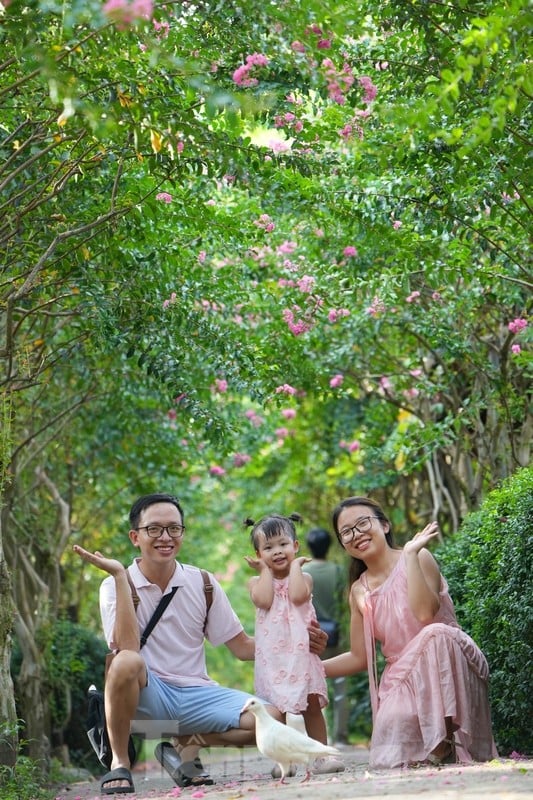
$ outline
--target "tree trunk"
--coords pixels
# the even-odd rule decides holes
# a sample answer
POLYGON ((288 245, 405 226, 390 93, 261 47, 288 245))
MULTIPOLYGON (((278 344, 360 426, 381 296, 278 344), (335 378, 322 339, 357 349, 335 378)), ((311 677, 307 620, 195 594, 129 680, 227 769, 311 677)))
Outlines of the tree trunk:
POLYGON ((0 524, 0 765, 11 766, 15 764, 18 745, 17 720, 14 695, 14 689, 10 671, 11 643, 11 635, 13 624, 13 607, 10 576, 3 556, 1 534, 1 521, 0 524))

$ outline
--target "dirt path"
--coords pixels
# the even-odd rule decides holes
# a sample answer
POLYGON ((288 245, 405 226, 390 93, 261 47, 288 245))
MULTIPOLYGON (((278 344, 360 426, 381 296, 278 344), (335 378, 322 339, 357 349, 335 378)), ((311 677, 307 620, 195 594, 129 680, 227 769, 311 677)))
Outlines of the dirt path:
MULTIPOLYGON (((286 785, 281 785, 270 777, 271 762, 252 748, 240 750, 215 748, 204 752, 204 761, 216 783, 212 786, 184 789, 178 788, 157 763, 148 763, 134 770, 136 793, 111 796, 145 800, 168 800, 179 797, 183 800, 204 798, 208 800, 306 800, 344 800, 363 797, 389 797, 393 800, 408 800, 429 795, 434 800, 530 800, 533 796, 533 759, 516 760, 500 759, 485 764, 445 766, 439 769, 429 768, 370 771, 368 767, 368 751, 363 748, 350 748, 342 752, 347 771, 336 775, 312 776, 308 783, 301 782, 305 772, 301 766, 296 777, 288 780, 286 785)), ((57 787, 55 800, 100 800, 100 781, 96 780, 57 787)))

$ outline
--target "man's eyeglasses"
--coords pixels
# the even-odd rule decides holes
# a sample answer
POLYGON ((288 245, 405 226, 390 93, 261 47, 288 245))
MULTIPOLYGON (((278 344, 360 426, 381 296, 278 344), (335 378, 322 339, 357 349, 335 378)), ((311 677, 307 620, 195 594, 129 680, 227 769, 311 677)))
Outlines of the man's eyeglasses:
POLYGON ((161 536, 165 530, 171 538, 178 539, 182 537, 185 530, 185 526, 174 524, 166 526, 156 524, 152 524, 147 526, 140 526, 135 530, 145 530, 147 534, 150 538, 156 539, 161 536))
POLYGON ((372 519, 379 519, 379 517, 373 516, 367 516, 359 519, 354 525, 339 532, 339 536, 343 544, 347 544, 353 541, 357 532, 362 533, 369 531, 372 528, 372 519))

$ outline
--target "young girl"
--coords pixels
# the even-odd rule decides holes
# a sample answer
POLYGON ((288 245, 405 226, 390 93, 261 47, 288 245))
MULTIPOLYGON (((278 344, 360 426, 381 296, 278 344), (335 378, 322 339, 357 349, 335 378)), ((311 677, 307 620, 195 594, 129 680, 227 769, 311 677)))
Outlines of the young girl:
MULTIPOLYGON (((296 556, 299 549, 294 522, 302 519, 294 513, 289 517, 274 514, 264 517, 257 523, 248 519, 245 524, 253 527, 250 537, 257 557, 245 557, 247 562, 260 575, 251 578, 249 585, 251 599, 256 607, 255 643, 255 692, 259 697, 275 706, 283 713, 302 714, 308 736, 327 744, 327 731, 322 709, 329 702, 323 666, 319 657, 309 652, 307 625, 317 617, 311 601, 312 589, 312 577, 302 572, 302 564, 311 559, 296 556)), ((315 763, 314 771, 321 773, 343 771, 344 765, 335 758, 320 758, 315 763)))
POLYGON ((485 761, 497 756, 492 734, 488 698, 488 666, 484 655, 471 638, 459 627, 446 583, 434 558, 425 547, 438 533, 438 523, 431 522, 401 549, 394 549, 390 522, 378 504, 367 497, 350 497, 341 502, 333 512, 333 525, 339 541, 351 558, 351 651, 324 662, 328 678, 368 669, 373 718, 373 730, 370 751, 370 765, 376 769, 427 763, 435 765, 458 758, 462 761, 485 761), (380 641, 386 664, 378 687, 375 648, 375 641, 380 641))

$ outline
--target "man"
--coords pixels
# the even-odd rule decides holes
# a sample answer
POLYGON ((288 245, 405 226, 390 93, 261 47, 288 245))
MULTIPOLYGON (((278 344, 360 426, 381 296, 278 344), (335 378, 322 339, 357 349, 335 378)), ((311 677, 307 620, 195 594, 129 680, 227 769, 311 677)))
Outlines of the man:
MULTIPOLYGON (((339 564, 327 560, 328 553, 332 540, 330 533, 325 528, 313 528, 307 533, 306 542, 313 558, 302 567, 303 571, 311 574, 313 581, 313 602, 319 623, 327 629, 330 624, 336 632, 323 654, 323 658, 329 658, 340 653, 339 643, 340 625, 343 603, 346 603, 348 587, 345 571, 339 564)), ((331 739, 337 748, 348 745, 348 699, 346 689, 346 677, 332 679, 333 686, 332 699, 332 722, 331 739)))
MULTIPOLYGON (((198 759, 199 746, 228 745, 239 746, 255 744, 255 719, 250 712, 241 713, 249 694, 220 686, 207 676, 204 646, 204 626, 207 609, 201 570, 177 561, 185 530, 183 510, 177 498, 167 494, 151 494, 139 498, 131 507, 129 539, 141 554, 127 570, 118 560, 104 557, 100 552, 91 553, 75 544, 74 549, 81 557, 109 574, 100 588, 100 609, 105 637, 111 649, 118 651, 107 674, 105 685, 105 702, 108 733, 113 756, 111 769, 102 779, 102 794, 134 792, 128 753, 129 728, 135 730, 135 720, 161 720, 161 734, 174 735, 178 750, 172 750, 173 776, 180 786, 196 786, 212 782, 198 759), (175 586, 179 588, 154 628, 141 652, 140 636, 163 595, 175 586), (128 574, 138 594, 139 604, 135 610, 128 574)), ((214 646, 224 644, 240 660, 254 660, 255 641, 246 634, 220 585, 210 576, 214 589, 205 635, 214 646)), ((317 628, 310 630, 310 649, 321 654, 327 637, 317 628)), ((281 719, 277 708, 267 707, 276 719, 281 719)))

